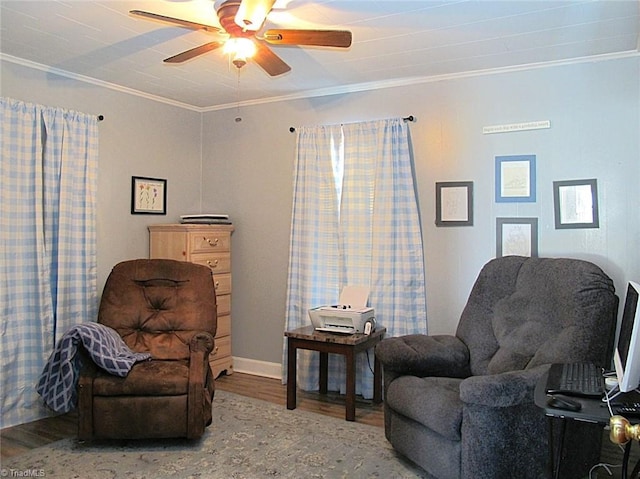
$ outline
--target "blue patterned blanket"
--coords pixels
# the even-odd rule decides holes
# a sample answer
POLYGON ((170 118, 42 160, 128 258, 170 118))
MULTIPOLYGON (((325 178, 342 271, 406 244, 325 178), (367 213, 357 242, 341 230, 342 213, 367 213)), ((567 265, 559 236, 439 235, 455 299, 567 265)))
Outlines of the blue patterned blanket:
POLYGON ((109 373, 122 377, 126 376, 136 362, 146 360, 151 357, 150 353, 135 353, 126 344, 115 330, 99 323, 85 323, 70 328, 61 338, 48 360, 39 379, 36 390, 43 397, 45 404, 55 412, 68 412, 75 408, 77 403, 77 389, 78 375, 81 365, 81 359, 78 353, 78 346, 83 346, 89 356, 96 365, 109 373))

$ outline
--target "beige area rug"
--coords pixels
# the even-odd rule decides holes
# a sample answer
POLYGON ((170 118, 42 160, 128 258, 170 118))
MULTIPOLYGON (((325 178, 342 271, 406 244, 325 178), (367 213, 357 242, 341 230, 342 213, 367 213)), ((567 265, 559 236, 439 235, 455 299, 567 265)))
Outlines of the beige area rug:
POLYGON ((228 478, 249 479, 272 478, 374 478, 391 479, 428 477, 423 471, 397 455, 385 439, 383 429, 299 410, 288 411, 286 407, 221 391, 216 391, 213 410, 214 420, 200 440, 95 441, 83 444, 74 439, 65 439, 4 461, 1 472, 3 477, 90 478, 97 479, 135 478, 140 479, 177 478, 228 478))

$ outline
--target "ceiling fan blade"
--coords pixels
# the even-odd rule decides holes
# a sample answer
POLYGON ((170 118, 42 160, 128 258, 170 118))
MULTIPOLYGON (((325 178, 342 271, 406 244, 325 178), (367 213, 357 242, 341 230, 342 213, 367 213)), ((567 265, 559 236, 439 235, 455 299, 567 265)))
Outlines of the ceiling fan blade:
POLYGON ((179 54, 175 55, 164 60, 165 63, 181 63, 203 54, 220 47, 224 44, 220 42, 211 42, 206 44, 205 44, 183 52, 179 54))
POLYGON ((260 42, 255 42, 257 49, 253 59, 257 64, 271 76, 276 76, 287 72, 291 70, 291 67, 287 64, 266 45, 260 42))
POLYGON ((261 28, 267 16, 272 9, 275 2, 275 0, 241 0, 239 7, 234 19, 236 24, 245 30, 257 31, 261 28))
POLYGON ((350 31, 336 30, 306 30, 284 29, 270 29, 265 32, 263 36, 264 40, 271 44, 296 45, 308 45, 347 48, 352 44, 352 34, 350 31))
POLYGON ((202 30, 210 32, 218 32, 221 30, 214 26, 189 21, 166 16, 149 12, 138 10, 131 10, 129 14, 147 19, 159 21, 194 30, 202 30))

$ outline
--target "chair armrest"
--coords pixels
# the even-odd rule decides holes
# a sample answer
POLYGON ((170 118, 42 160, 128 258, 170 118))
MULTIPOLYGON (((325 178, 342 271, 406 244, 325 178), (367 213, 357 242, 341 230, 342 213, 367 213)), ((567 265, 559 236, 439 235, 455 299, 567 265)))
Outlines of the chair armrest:
POLYGON ((192 355, 195 352, 206 352, 206 356, 213 350, 214 340, 212 335, 207 332, 202 331, 194 334, 191 339, 190 344, 190 350, 192 355))
POLYGON ((214 345, 214 338, 209 332, 198 332, 193 335, 190 341, 189 379, 190 387, 193 383, 196 387, 201 387, 206 382, 207 370, 206 366, 208 362, 209 355, 213 349, 214 345))
POLYGON ((187 436, 189 439, 200 437, 204 431, 203 395, 205 392, 205 386, 210 369, 208 363, 209 353, 213 350, 214 342, 213 336, 207 332, 198 332, 193 335, 190 342, 190 349, 187 416, 188 414, 187 436))
POLYGON ((78 403, 77 407, 78 415, 78 438, 81 440, 90 440, 93 435, 93 381, 97 374, 98 368, 83 349, 79 348, 78 353, 81 359, 81 366, 78 378, 78 403))
POLYGON ((77 352, 79 359, 79 363, 80 367, 78 375, 78 405, 80 406, 85 399, 90 401, 86 404, 91 404, 92 400, 92 394, 93 382, 98 373, 98 366, 93 361, 89 355, 83 347, 79 347, 77 352))
POLYGON ((407 374, 423 377, 428 376, 441 376, 463 378, 468 377, 470 373, 468 347, 458 338, 451 335, 437 335, 431 336, 418 334, 384 339, 376 345, 375 354, 382 364, 385 371, 407 374))
POLYGON ((511 371, 494 375, 471 376, 460 383, 460 397, 463 402, 492 407, 508 407, 528 403, 533 403, 534 391, 539 378, 547 371, 549 365, 544 365, 526 370, 511 371))

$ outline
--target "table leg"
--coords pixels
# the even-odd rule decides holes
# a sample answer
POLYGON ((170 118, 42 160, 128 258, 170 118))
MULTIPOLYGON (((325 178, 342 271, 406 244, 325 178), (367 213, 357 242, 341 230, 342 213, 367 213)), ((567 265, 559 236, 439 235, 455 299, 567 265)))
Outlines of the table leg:
POLYGON ((560 419, 560 428, 557 446, 554 453, 553 435, 552 426, 555 418, 550 418, 549 429, 549 449, 551 452, 551 463, 553 478, 555 479, 559 479, 561 461, 564 448, 564 440, 566 429, 566 419, 560 419))
POLYGON ((297 349, 293 341, 289 337, 288 342, 288 352, 287 359, 288 357, 287 372, 287 409, 291 410, 296 408, 297 368, 296 359, 297 361, 297 349))
POLYGON ((622 479, 627 479, 628 477, 627 473, 628 469, 628 465, 632 441, 628 441, 630 442, 627 442, 624 449, 623 460, 621 475, 622 479))
POLYGON ((382 376, 381 365, 379 359, 374 355, 374 371, 373 394, 373 403, 378 404, 382 402, 382 376))
POLYGON ((355 421, 355 362, 356 356, 354 353, 354 348, 348 348, 348 349, 345 355, 346 365, 346 421, 355 421))
POLYGON ((321 394, 327 394, 328 390, 328 353, 324 352, 320 352, 320 358, 319 363, 320 367, 319 372, 319 386, 321 394))
POLYGON ((638 460, 632 472, 630 477, 633 478, 640 477, 640 460, 638 460))

